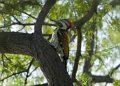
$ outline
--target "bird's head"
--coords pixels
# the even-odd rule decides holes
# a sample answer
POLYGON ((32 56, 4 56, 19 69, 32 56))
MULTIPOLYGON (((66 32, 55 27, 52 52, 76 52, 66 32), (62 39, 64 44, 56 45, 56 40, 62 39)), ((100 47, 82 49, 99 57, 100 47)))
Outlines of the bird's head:
POLYGON ((54 21, 57 25, 59 29, 66 30, 67 30, 74 27, 74 22, 71 21, 67 19, 61 19, 63 20, 55 21, 54 21))

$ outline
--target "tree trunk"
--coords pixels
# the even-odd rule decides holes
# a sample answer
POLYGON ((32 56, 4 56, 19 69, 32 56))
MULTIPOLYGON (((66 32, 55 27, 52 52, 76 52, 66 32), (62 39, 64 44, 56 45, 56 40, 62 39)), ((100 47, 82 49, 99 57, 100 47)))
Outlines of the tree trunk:
POLYGON ((41 69, 43 72, 48 81, 49 86, 73 86, 72 83, 72 81, 69 76, 67 72, 64 67, 64 66, 60 60, 59 56, 57 54, 50 44, 42 37, 38 36, 40 35, 34 34, 17 33, 13 32, 0 32, 0 53, 6 53, 21 54, 28 55, 32 56, 39 62, 41 69))
POLYGON ((50 45, 45 39, 41 38, 35 34, 33 36, 33 45, 34 45, 32 50, 35 50, 32 52, 35 52, 33 56, 35 57, 38 62, 39 60, 39 62, 41 69, 46 77, 48 81, 49 85, 50 86, 73 86, 72 83, 72 81, 69 76, 67 72, 64 67, 63 63, 61 62, 59 57, 52 46, 50 46, 50 45))

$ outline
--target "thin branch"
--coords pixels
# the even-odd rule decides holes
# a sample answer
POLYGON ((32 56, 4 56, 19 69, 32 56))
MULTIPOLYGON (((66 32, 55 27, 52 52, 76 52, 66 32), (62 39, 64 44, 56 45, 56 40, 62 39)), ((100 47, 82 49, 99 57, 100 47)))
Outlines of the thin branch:
POLYGON ((26 69, 21 71, 20 71, 16 73, 14 73, 2 79, 0 79, 0 81, 4 81, 4 80, 16 75, 18 75, 22 73, 28 71, 26 69))
POLYGON ((17 22, 23 24, 14 16, 12 16, 17 22))
POLYGON ((24 26, 17 31, 15 32, 18 32, 24 29, 26 27, 24 26))
POLYGON ((81 82, 76 79, 75 80, 75 81, 77 85, 78 86, 82 86, 81 82))
POLYGON ((36 70, 37 70, 37 69, 39 66, 35 68, 29 73, 28 77, 29 76, 36 70))
POLYGON ((96 23, 94 21, 91 25, 91 29, 89 30, 92 30, 92 34, 87 36, 91 36, 91 39, 85 38, 88 40, 90 40, 86 42, 86 46, 87 44, 86 48, 88 55, 89 56, 86 56, 84 64, 83 71, 85 73, 90 74, 90 71, 89 71, 92 66, 91 61, 93 53, 94 55, 94 50, 95 44, 94 46, 95 41, 94 43, 95 39, 95 36, 94 35, 96 27, 96 23), (88 48, 88 46, 89 46, 89 47, 88 48))
POLYGON ((48 86, 48 83, 46 83, 42 84, 32 85, 33 86, 48 86))
POLYGON ((35 25, 35 23, 22 23, 18 22, 14 22, 8 25, 2 26, 0 26, 0 28, 4 28, 9 27, 15 25, 19 25, 26 26, 35 25))
MULTIPOLYGON (((36 20, 36 18, 30 14, 27 14, 29 13, 22 11, 24 10, 17 9, 11 5, 10 7, 15 10, 21 13, 23 13, 28 16, 36 20)), ((39 7, 39 4, 35 4, 38 5, 39 7)), ((24 3, 23 1, 22 3, 24 3)), ((4 4, 6 4, 5 2, 4 4)), ((8 3, 7 5, 9 5, 8 3)), ((16 4, 16 6, 17 6, 17 5, 16 4)))
MULTIPOLYGON (((99 76, 95 75, 91 75, 92 81, 95 83, 103 83, 104 82, 109 83, 113 83, 114 79, 109 76, 110 75, 101 76, 97 75, 99 76)), ((74 81, 78 86, 82 86, 81 83, 81 81, 78 81, 76 78, 74 81)), ((39 86, 39 85, 38 84, 38 86, 39 86)), ((41 86, 41 85, 40 84, 40 86, 41 86)))
MULTIPOLYGON (((29 26, 35 25, 35 23, 24 23, 18 22, 14 22, 8 25, 2 26, 0 26, 0 28, 4 28, 9 27, 15 25, 16 25, 29 26)), ((56 26, 56 24, 52 24, 44 22, 43 25, 52 26, 56 26)))
POLYGON ((33 29, 35 29, 35 33, 39 33, 39 35, 42 35, 42 30, 41 29, 44 22, 45 18, 54 4, 55 4, 56 0, 47 0, 47 1, 43 7, 37 18, 37 20, 35 24, 35 28, 33 29))
POLYGON ((74 0, 70 0, 70 5, 72 6, 70 6, 75 16, 76 21, 78 16, 78 15, 74 5, 74 0))
POLYGON ((116 44, 116 45, 108 47, 104 49, 97 51, 96 52, 96 53, 105 52, 109 50, 116 49, 114 48, 119 48, 120 46, 120 44, 116 44))
POLYGON ((33 62, 34 62, 34 58, 33 57, 28 67, 26 73, 27 71, 27 73, 25 80, 25 84, 24 82, 25 86, 27 83, 27 79, 29 76, 29 71, 31 67, 33 62))
POLYGON ((104 82, 111 83, 113 82, 113 80, 109 75, 103 76, 101 76, 91 75, 93 82, 98 83, 104 82))
POLYGON ((30 14, 26 13, 28 12, 20 11, 21 12, 32 18, 36 20, 38 18, 36 18, 30 14))
POLYGON ((5 68, 7 68, 6 65, 8 62, 8 61, 11 62, 11 60, 4 54, 6 53, 2 53, 1 55, 2 61, 2 65, 4 69, 2 69, 1 75, 1 77, 3 73, 5 68), (7 62, 6 64, 6 60, 8 60, 7 62))
POLYGON ((5 67, 4 55, 4 53, 1 54, 2 62, 3 66, 5 67))
POLYGON ((77 36, 78 34, 77 41, 77 47, 76 56, 73 68, 72 75, 72 81, 74 81, 76 77, 76 75, 78 68, 79 61, 81 54, 81 47, 82 43, 81 45, 82 41, 82 33, 81 29, 77 29, 77 36))
POLYGON ((76 21, 75 20, 75 24, 77 27, 81 27, 82 26, 91 19, 95 12, 96 14, 97 10, 97 7, 99 3, 101 0, 93 0, 92 5, 90 9, 86 15, 80 19, 76 21))
POLYGON ((120 69, 120 64, 119 64, 114 68, 113 68, 111 72, 108 74, 112 75, 119 67, 120 69))
POLYGON ((78 34, 78 37, 77 41, 78 39, 77 45, 77 49, 75 61, 72 74, 72 80, 75 80, 76 74, 78 67, 79 60, 81 55, 81 47, 82 35, 81 28, 86 22, 90 20, 94 13, 96 13, 98 4, 99 4, 100 0, 93 0, 92 5, 90 9, 86 15, 82 18, 79 20, 75 21, 76 28, 79 30, 77 30, 78 34))
POLYGON ((120 5, 120 0, 112 0, 110 3, 110 4, 113 8, 118 5, 120 5))
MULTIPOLYGON (((114 79, 112 78, 108 75, 103 76, 97 75, 93 75, 91 74, 92 81, 95 83, 103 83, 104 82, 109 83, 113 83, 114 79)), ((80 81, 79 81, 76 79, 73 81, 76 82, 78 86, 82 86, 80 81)))
MULTIPOLYGON (((23 0, 22 3, 23 4, 33 6, 40 6, 38 2, 34 2, 30 0, 23 0)), ((0 3, 11 6, 12 8, 17 9, 11 5, 13 4, 5 3, 7 2, 5 1, 0 1, 0 3)), ((14 3, 15 7, 16 6, 20 5, 20 2, 16 3, 14 3)))

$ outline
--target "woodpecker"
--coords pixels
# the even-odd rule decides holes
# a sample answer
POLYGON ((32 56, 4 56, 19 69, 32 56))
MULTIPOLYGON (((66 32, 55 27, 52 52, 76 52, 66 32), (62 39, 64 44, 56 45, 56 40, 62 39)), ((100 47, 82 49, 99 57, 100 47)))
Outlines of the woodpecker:
POLYGON ((68 19, 64 19, 59 21, 54 21, 57 25, 57 27, 55 31, 53 37, 52 35, 52 39, 51 43, 57 51, 60 56, 61 60, 65 66, 65 69, 67 65, 67 61, 69 56, 69 38, 68 31, 69 29, 74 27, 74 23, 68 20, 68 19))

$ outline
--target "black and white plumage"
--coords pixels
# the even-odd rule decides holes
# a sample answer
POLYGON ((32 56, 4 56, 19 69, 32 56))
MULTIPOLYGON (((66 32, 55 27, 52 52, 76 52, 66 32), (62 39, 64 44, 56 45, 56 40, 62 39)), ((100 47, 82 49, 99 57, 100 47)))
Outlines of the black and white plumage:
POLYGON ((58 27, 54 32, 54 36, 53 34, 51 43, 54 47, 60 56, 61 60, 65 66, 66 69, 67 62, 69 55, 69 40, 68 29, 69 29, 73 27, 72 22, 68 21, 67 19, 63 19, 65 20, 56 21, 56 23, 58 26, 58 27))

